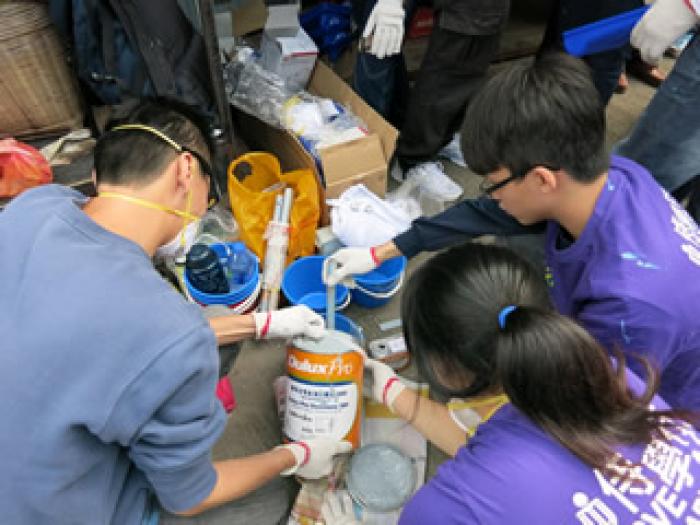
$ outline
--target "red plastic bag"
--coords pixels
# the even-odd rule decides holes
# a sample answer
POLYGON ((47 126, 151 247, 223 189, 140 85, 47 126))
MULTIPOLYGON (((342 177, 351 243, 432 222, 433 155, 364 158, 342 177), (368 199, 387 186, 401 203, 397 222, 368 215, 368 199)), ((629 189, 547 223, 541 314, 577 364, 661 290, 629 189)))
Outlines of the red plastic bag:
POLYGON ((51 182, 53 179, 50 165, 37 149, 14 139, 9 138, 0 140, 0 197, 14 197, 26 189, 51 182))

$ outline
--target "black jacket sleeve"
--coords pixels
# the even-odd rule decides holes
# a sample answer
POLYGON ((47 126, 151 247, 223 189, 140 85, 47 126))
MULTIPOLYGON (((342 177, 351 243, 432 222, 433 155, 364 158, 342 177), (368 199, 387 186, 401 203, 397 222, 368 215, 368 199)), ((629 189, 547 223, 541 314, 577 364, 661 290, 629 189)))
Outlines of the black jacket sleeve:
POLYGON ((433 251, 463 242, 481 235, 498 235, 505 236, 544 232, 545 223, 528 226, 523 226, 519 222, 500 208, 496 200, 486 198, 463 200, 434 217, 422 217, 414 220, 410 229, 394 238, 394 242, 398 248, 405 256, 410 258, 422 251, 433 251))

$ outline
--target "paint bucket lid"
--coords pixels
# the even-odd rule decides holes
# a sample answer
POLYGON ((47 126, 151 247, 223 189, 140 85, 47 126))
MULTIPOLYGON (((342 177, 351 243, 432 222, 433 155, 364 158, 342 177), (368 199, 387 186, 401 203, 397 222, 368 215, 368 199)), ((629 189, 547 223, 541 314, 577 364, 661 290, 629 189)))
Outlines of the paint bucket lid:
POLYGON ((312 353, 323 354, 340 354, 348 352, 358 348, 358 344, 350 334, 340 331, 327 329, 323 337, 319 339, 313 339, 305 337, 295 337, 292 341, 293 346, 303 351, 312 353))
POLYGON ((378 443, 365 446, 358 450, 351 459, 346 479, 348 491, 355 501, 370 511, 379 512, 388 512, 398 509, 404 505, 412 495, 415 489, 417 476, 413 460, 395 446, 385 443, 378 443))

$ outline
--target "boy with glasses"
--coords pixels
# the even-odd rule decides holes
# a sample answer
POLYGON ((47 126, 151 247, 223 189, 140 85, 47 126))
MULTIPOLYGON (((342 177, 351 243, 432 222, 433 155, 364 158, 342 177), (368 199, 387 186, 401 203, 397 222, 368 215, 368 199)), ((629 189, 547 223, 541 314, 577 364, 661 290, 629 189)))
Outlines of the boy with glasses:
MULTIPOLYGON (((493 78, 473 101, 465 119, 462 145, 467 162, 473 170, 485 177, 481 199, 463 201, 435 217, 416 219, 410 229, 384 245, 368 249, 346 248, 333 255, 338 267, 328 280, 333 283, 370 270, 386 259, 402 254, 410 257, 422 251, 439 249, 484 234, 509 235, 545 232, 546 276, 557 310, 578 320, 609 350, 619 348, 631 357, 630 364, 635 369, 634 354, 644 355, 662 371, 660 393, 673 407, 700 410, 700 320, 694 298, 700 296, 700 233, 695 223, 640 165, 620 157, 610 157, 605 150, 605 114, 587 68, 581 61, 562 54, 549 54, 530 64, 519 64, 493 78)), ((644 376, 644 370, 638 367, 634 371, 644 376)))

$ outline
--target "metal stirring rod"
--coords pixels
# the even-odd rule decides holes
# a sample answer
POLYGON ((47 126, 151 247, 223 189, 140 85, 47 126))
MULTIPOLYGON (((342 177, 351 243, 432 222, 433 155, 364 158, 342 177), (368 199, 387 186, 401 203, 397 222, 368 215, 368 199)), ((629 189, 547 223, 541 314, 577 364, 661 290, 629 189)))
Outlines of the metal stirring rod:
MULTIPOLYGON (((335 285, 327 285, 326 312, 326 327, 331 330, 335 329, 335 323, 336 289, 335 285)), ((336 261, 330 260, 327 266, 328 275, 332 274, 336 268, 336 261)))

